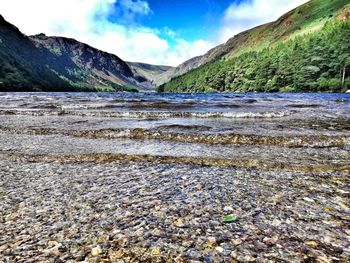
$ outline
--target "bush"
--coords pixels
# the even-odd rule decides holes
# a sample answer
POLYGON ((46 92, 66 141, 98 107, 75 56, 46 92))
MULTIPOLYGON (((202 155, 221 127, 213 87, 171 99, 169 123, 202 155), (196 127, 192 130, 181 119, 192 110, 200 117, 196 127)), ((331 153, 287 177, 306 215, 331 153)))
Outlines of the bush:
POLYGON ((319 91, 324 91, 337 92, 341 91, 342 87, 342 81, 339 79, 333 78, 329 79, 321 78, 319 81, 319 91))
POLYGON ((283 87, 279 89, 279 92, 288 93, 296 92, 296 89, 295 88, 290 86, 285 86, 287 87, 283 87))

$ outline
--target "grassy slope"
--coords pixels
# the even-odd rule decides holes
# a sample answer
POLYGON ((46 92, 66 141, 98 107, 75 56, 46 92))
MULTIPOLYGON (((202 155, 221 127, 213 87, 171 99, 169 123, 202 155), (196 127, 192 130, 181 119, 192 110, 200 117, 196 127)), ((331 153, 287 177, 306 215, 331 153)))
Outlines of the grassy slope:
POLYGON ((206 62, 211 62, 222 58, 226 59, 234 57, 250 51, 258 51, 268 47, 272 47, 282 41, 285 41, 294 37, 306 34, 322 28, 326 22, 339 16, 345 9, 349 9, 350 0, 312 0, 307 3, 289 12, 274 22, 263 25, 241 33, 231 39, 224 45, 220 48, 214 51, 209 57, 206 62))

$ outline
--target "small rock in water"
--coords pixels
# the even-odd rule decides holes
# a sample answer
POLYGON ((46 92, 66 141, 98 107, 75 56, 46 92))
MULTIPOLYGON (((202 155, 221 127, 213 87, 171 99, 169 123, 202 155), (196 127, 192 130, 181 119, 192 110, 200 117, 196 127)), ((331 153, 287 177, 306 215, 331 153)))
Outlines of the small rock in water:
POLYGON ((101 254, 102 254, 103 251, 102 250, 100 246, 96 246, 98 247, 94 247, 91 251, 92 256, 97 256, 101 254))
POLYGON ((242 242, 242 240, 240 239, 233 239, 232 242, 235 246, 237 246, 241 244, 242 242))
POLYGON ((233 207, 231 206, 226 206, 222 209, 226 212, 230 212, 234 211, 233 207))
POLYGON ((282 222, 280 220, 276 219, 274 219, 272 223, 272 225, 276 227, 280 226, 282 222))
POLYGON ((305 242, 306 245, 310 247, 315 248, 319 246, 319 244, 315 241, 309 241, 305 242))
POLYGON ((61 253, 59 249, 59 246, 54 246, 56 247, 53 247, 44 251, 45 253, 52 256, 58 257, 62 254, 61 253))
POLYGON ((154 247, 152 248, 151 249, 151 254, 152 256, 156 256, 156 257, 161 255, 161 251, 160 247, 154 247))
POLYGON ((215 248, 217 252, 218 251, 219 253, 223 253, 224 251, 225 250, 221 247, 219 246, 215 248))
POLYGON ((107 243, 109 240, 109 236, 105 235, 104 236, 100 236, 97 241, 99 243, 107 243))
POLYGON ((310 198, 306 197, 304 197, 303 200, 309 202, 314 202, 314 200, 310 198))
POLYGON ((179 218, 181 219, 179 219, 175 222, 175 226, 180 227, 180 228, 184 226, 184 222, 183 219, 179 218))
POLYGON ((277 238, 275 238, 265 237, 263 240, 264 244, 268 246, 272 246, 276 244, 277 240, 277 238))
POLYGON ((124 252, 123 250, 119 250, 117 251, 110 251, 109 254, 110 260, 113 261, 120 259, 124 256, 124 252))
POLYGON ((209 237, 207 242, 205 246, 207 248, 212 248, 216 247, 217 243, 216 238, 214 237, 209 237))
POLYGON ((48 246, 51 247, 57 246, 60 244, 56 241, 48 241, 48 246))

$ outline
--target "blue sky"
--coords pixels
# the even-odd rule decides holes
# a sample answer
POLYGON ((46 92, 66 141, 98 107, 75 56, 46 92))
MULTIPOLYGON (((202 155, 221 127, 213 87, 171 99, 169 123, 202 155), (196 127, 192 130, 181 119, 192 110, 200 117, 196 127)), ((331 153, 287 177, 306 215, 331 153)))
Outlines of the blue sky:
POLYGON ((197 39, 203 39, 210 38, 216 31, 221 22, 222 15, 224 12, 234 1, 226 0, 217 1, 209 0, 176 1, 175 1, 151 0, 149 3, 150 7, 154 12, 141 21, 147 26, 154 27, 168 27, 185 39, 190 41, 194 41, 197 39))
POLYGON ((5 19, 19 27, 22 32, 29 35, 40 33, 51 35, 70 37, 89 44, 100 49, 117 55, 126 61, 137 61, 154 64, 162 64, 175 66, 195 56, 202 55, 211 48, 226 41, 238 33, 258 25, 275 20, 286 12, 308 1, 305 0, 151 0, 15 0, 0 0, 0 13, 5 19))

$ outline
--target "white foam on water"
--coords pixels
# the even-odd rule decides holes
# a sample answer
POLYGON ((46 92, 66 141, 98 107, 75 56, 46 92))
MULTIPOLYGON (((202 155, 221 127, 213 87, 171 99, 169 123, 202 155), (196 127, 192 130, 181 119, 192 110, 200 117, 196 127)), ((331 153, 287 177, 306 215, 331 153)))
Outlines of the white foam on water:
POLYGON ((107 117, 130 118, 171 118, 175 117, 184 118, 190 118, 194 117, 199 118, 235 118, 239 119, 248 118, 280 118, 292 115, 295 111, 267 112, 150 112, 144 111, 112 112, 95 112, 94 111, 81 113, 79 112, 66 112, 67 114, 80 115, 92 116, 107 117))

